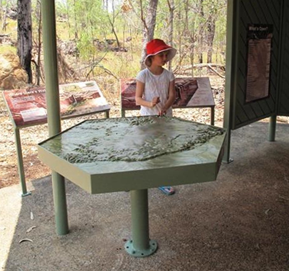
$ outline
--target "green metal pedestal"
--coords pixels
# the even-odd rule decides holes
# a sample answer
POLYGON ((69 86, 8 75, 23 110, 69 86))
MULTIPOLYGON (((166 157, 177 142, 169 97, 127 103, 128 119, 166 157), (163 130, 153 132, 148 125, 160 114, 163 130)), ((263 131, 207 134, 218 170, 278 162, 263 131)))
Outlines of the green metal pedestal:
POLYGON ((157 242, 149 239, 149 228, 148 205, 148 192, 147 188, 142 190, 133 190, 130 192, 131 200, 132 229, 132 240, 126 241, 125 248, 126 252, 132 256, 137 257, 145 257, 150 255, 154 253, 157 249, 157 242))
POLYGON ((22 150, 20 137, 20 133, 19 129, 15 126, 14 125, 14 130, 16 149, 17 153, 18 167, 18 172, 19 174, 22 191, 22 192, 21 196, 24 197, 32 194, 30 193, 32 192, 27 191, 27 187, 26 186, 24 169, 23 162, 22 150))
POLYGON ((66 199, 65 184, 65 180, 63 176, 54 171, 53 170, 51 174, 52 176, 53 197, 54 201, 55 218, 56 226, 56 231, 59 236, 69 233, 68 218, 66 199))
POLYGON ((277 117, 278 116, 274 115, 270 117, 269 122, 269 134, 268 139, 270 142, 274 142, 275 140, 276 127, 277 117))
POLYGON ((215 115, 215 106, 212 106, 211 109, 211 120, 210 124, 214 126, 214 125, 215 121, 214 123, 215 115))

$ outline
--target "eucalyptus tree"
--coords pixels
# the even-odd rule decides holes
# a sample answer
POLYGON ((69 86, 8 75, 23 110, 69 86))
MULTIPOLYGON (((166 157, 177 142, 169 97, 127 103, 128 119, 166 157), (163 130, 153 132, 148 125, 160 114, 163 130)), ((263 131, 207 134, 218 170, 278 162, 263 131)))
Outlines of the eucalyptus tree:
POLYGON ((226 36, 226 31, 227 31, 226 27, 227 19, 227 15, 226 0, 223 0, 223 6, 218 10, 218 14, 216 22, 216 29, 214 37, 214 47, 216 51, 216 63, 220 62, 220 64, 224 64, 225 62, 225 56, 226 36))
POLYGON ((211 5, 210 11, 207 22, 207 43, 208 47, 207 56, 207 61, 208 63, 212 63, 213 45, 215 35, 216 21, 217 9, 215 4, 213 0, 210 5, 211 5))
MULTIPOLYGON (((154 38, 158 38, 162 39, 168 44, 172 46, 175 46, 175 42, 173 38, 174 32, 174 26, 175 4, 175 0, 167 0, 165 1, 159 1, 158 3, 156 20, 154 30, 154 38)), ((171 69, 171 61, 169 63, 169 67, 167 68, 171 69)))
POLYGON ((155 29, 157 12, 158 0, 149 0, 149 2, 145 12, 142 0, 140 0, 141 14, 141 19, 143 23, 143 45, 141 57, 141 66, 142 70, 145 67, 143 61, 145 57, 146 53, 146 44, 151 40, 154 38, 154 33, 155 29))
MULTIPOLYGON (((168 40, 170 45, 173 46, 173 40, 174 24, 174 17, 175 5, 174 0, 167 0, 168 7, 169 11, 169 29, 168 40)), ((169 65, 169 70, 171 70, 172 64, 170 60, 169 65)))
MULTIPOLYGON (((207 37, 208 51, 207 53, 208 57, 207 62, 209 63, 213 62, 212 56, 213 52, 213 48, 218 46, 219 44, 222 48, 225 44, 226 26, 226 20, 227 0, 212 0, 208 2, 207 6, 208 10, 209 11, 207 11, 209 15, 207 21, 207 37), (217 46, 214 46, 214 42, 215 44, 217 46), (217 36, 217 41, 216 39, 217 36)), ((224 50, 224 48, 220 49, 224 50)))
POLYGON ((32 51, 32 30, 31 7, 31 0, 18 0, 17 11, 18 15, 17 20, 18 24, 17 25, 17 51, 20 61, 21 65, 25 70, 28 76, 28 84, 32 83, 32 71, 31 67, 32 51))
POLYGON ((68 28, 68 30, 74 38, 81 57, 88 60, 92 56, 94 57, 97 52, 97 46, 100 40, 106 39, 107 36, 111 27, 107 13, 108 11, 104 9, 103 5, 101 1, 85 0, 67 0, 67 4, 64 8, 62 5, 63 12, 66 11, 66 21, 68 28))
POLYGON ((197 25, 197 19, 196 4, 194 0, 175 0, 175 13, 174 11, 175 16, 174 23, 175 21, 174 33, 174 37, 177 44, 179 55, 178 62, 176 68, 176 72, 183 68, 183 66, 189 64, 191 68, 190 74, 193 76, 193 69, 194 57, 195 45, 197 37, 196 33, 197 25))
POLYGON ((111 27, 111 30, 116 40, 118 48, 120 48, 121 47, 118 36, 116 28, 116 26, 115 22, 117 18, 121 11, 121 10, 116 11, 114 0, 112 0, 112 2, 111 13, 107 8, 107 15, 108 21, 111 27))
POLYGON ((198 47, 197 51, 198 55, 198 59, 199 63, 203 63, 203 52, 204 34, 204 27, 206 20, 205 21, 204 6, 204 0, 199 0, 197 9, 198 9, 199 20, 198 33, 197 41, 198 43, 198 47))
POLYGON ((142 33, 142 38, 141 61, 141 69, 145 68, 143 61, 145 57, 146 53, 146 49, 145 49, 147 42, 148 42, 154 38, 155 29, 156 25, 157 12, 158 4, 158 0, 150 0, 146 1, 140 0, 125 0, 122 6, 123 11, 126 13, 130 12, 134 14, 139 19, 141 23, 140 25, 137 23, 135 24, 136 28, 140 29, 142 33))
POLYGON ((33 51, 35 52, 32 56, 32 63, 34 63, 36 72, 36 84, 40 86, 40 79, 44 80, 42 77, 41 72, 41 68, 42 62, 41 64, 42 44, 42 26, 41 5, 41 0, 36 0, 32 2, 32 11, 33 9, 32 18, 33 29, 36 31, 33 31, 32 35, 33 51))

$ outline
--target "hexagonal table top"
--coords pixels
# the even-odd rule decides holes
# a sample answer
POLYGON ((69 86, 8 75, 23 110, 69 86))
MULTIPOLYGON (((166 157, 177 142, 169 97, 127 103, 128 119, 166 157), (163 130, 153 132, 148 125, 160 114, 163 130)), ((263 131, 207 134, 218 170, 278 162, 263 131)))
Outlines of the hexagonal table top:
POLYGON ((95 120, 87 120, 39 144, 39 158, 52 169, 91 193, 98 193, 149 188, 164 185, 174 185, 210 181, 215 180, 218 172, 222 156, 222 148, 225 136, 224 129, 176 118, 151 116, 147 117, 117 118, 95 120))

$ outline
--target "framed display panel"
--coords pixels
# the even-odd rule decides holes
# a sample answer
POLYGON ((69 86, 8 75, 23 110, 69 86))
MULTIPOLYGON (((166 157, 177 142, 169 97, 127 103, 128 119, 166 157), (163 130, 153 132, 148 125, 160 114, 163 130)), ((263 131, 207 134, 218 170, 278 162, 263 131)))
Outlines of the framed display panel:
MULTIPOLYGON (((272 0, 258 0, 254 1, 248 0, 237 0, 234 2, 235 8, 235 17, 236 23, 233 30, 236 36, 235 43, 232 49, 234 61, 231 65, 235 65, 232 76, 231 104, 230 104, 232 115, 232 129, 236 129, 259 120, 276 114, 277 108, 278 72, 279 66, 280 30, 282 6, 282 0, 270 1, 272 0), (266 40, 261 44, 258 36, 253 39, 253 30, 256 34, 261 26, 267 26, 266 40), (257 54, 263 56, 261 60, 253 61, 253 57, 257 54), (259 50, 261 46, 266 48, 265 52, 253 52, 259 50), (255 75, 258 80, 254 80, 251 73, 253 69, 256 73, 255 75), (256 29, 249 27, 256 26, 256 29), (271 46, 271 50, 267 49, 271 46)), ((258 32, 259 37, 266 34, 258 32)))
POLYGON ((288 78, 289 72, 289 46, 288 48, 289 40, 289 1, 284 1, 283 16, 282 46, 281 63, 280 89, 279 94, 278 106, 278 110, 277 115, 289 116, 289 76, 288 78))
POLYGON ((247 68, 246 83, 245 102, 247 103, 263 99, 269 97, 270 76, 271 56, 272 41, 273 29, 273 25, 255 25, 253 24, 248 26, 247 33, 247 68))

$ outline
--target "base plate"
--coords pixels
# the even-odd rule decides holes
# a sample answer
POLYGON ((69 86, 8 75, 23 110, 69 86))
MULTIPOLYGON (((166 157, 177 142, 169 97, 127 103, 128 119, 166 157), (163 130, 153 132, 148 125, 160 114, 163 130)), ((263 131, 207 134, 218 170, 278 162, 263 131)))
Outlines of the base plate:
POLYGON ((134 257, 146 257, 151 255, 156 252, 158 245, 157 247, 157 242, 154 240, 150 240, 149 243, 149 248, 147 249, 141 250, 135 249, 133 245, 133 241, 131 240, 130 240, 125 243, 125 249, 127 253, 134 257))
POLYGON ((31 195, 32 193, 28 191, 29 192, 23 193, 22 192, 21 197, 25 197, 31 195))

